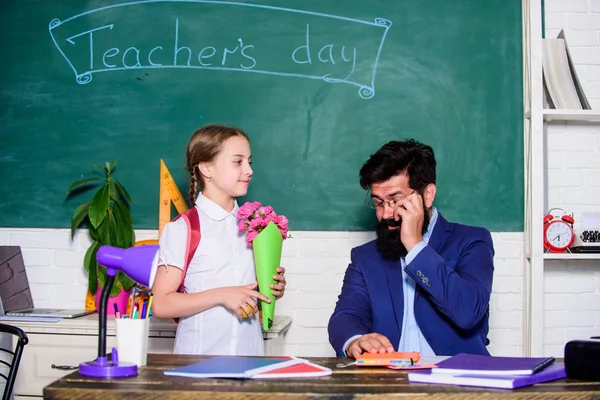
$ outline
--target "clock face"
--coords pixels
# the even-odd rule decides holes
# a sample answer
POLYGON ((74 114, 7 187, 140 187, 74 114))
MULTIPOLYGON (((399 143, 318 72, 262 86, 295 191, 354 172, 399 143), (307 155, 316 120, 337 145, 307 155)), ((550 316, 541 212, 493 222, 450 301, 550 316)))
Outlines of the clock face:
POLYGON ((568 248, 572 243, 574 238, 574 233, 569 224, 563 221, 554 221, 549 224, 546 230, 545 234, 545 238, 550 247, 559 250, 564 250, 568 248))

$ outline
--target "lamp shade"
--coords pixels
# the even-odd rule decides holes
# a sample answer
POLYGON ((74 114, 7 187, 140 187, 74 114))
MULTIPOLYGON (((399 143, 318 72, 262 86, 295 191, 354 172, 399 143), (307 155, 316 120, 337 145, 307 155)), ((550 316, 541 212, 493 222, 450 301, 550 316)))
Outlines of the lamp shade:
POLYGON ((97 259, 98 263, 106 267, 108 274, 116 274, 115 270, 121 270, 135 281, 147 287, 151 287, 156 276, 158 253, 159 245, 145 245, 133 247, 125 249, 105 245, 100 247, 97 253, 97 259))

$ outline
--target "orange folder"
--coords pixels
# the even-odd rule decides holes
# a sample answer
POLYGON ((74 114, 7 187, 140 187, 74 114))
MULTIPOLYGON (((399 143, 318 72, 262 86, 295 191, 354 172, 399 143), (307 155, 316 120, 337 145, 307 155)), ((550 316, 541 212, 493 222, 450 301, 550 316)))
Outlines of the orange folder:
POLYGON ((366 352, 356 359, 356 366, 391 366, 412 365, 417 364, 420 359, 420 352, 403 352, 381 353, 372 354, 366 352))

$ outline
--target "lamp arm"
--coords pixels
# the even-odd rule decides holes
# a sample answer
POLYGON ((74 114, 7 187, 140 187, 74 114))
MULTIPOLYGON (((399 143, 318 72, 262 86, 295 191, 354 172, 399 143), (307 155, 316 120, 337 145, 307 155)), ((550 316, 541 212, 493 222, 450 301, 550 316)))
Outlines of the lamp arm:
POLYGON ((110 292, 114 283, 116 271, 112 270, 113 274, 108 273, 109 269, 107 267, 107 276, 104 287, 101 294, 99 312, 99 324, 98 347, 98 357, 106 357, 106 337, 107 315, 107 306, 110 292))

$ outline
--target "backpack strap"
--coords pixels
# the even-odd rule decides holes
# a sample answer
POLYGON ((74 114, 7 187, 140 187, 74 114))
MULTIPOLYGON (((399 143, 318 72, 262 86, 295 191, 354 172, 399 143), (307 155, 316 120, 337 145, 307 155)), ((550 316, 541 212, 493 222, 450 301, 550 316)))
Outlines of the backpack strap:
POLYGON ((198 212, 194 206, 179 215, 172 220, 175 221, 181 217, 186 223, 188 235, 187 234, 185 262, 178 291, 182 293, 184 292, 184 282, 187 270, 192 259, 200 242, 201 235, 200 230, 200 222, 198 212))

